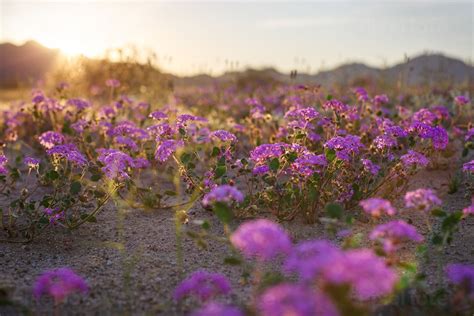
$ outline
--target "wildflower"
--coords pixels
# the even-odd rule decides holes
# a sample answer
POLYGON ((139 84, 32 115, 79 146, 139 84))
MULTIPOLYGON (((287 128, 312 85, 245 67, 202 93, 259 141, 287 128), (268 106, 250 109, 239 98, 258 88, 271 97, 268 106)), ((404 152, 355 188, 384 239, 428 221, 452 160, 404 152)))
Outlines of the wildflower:
POLYGON ((334 99, 333 99, 325 102, 322 106, 323 108, 327 110, 331 109, 335 112, 338 113, 342 113, 346 111, 347 111, 348 107, 347 105, 338 100, 334 99))
POLYGON ((427 166, 429 162, 428 158, 427 158, 422 154, 412 150, 408 150, 407 154, 401 156, 400 158, 402 162, 405 167, 409 167, 415 165, 425 167, 427 166))
POLYGON ((242 202, 244 197, 240 191, 234 187, 229 185, 222 185, 213 188, 210 192, 205 195, 202 201, 205 206, 207 206, 213 203, 218 202, 228 203, 232 201, 242 202))
POLYGON ((421 210, 430 211, 434 206, 438 206, 442 204, 442 202, 436 195, 433 190, 429 189, 425 189, 421 188, 414 191, 408 192, 406 193, 404 198, 406 207, 411 208, 409 207, 415 208, 421 210))
POLYGON ((223 130, 217 130, 212 132, 211 131, 210 136, 211 138, 215 138, 220 140, 223 142, 235 142, 237 141, 237 137, 233 134, 227 131, 223 130))
POLYGON ((343 259, 334 261, 326 268, 322 277, 325 281, 334 284, 349 284, 357 298, 361 300, 367 300, 388 295, 392 292, 398 280, 398 276, 394 270, 386 265, 385 260, 379 257, 372 251, 368 249, 357 249, 345 251, 343 259))
POLYGON ((466 216, 470 215, 474 215, 474 195, 471 200, 471 205, 463 209, 463 215, 466 216))
POLYGON ((327 141, 324 146, 331 149, 335 150, 337 158, 342 160, 349 161, 352 155, 358 154, 360 149, 365 147, 360 141, 360 137, 352 135, 348 135, 344 137, 340 136, 334 137, 327 141))
POLYGON ((116 79, 110 79, 106 80, 106 86, 109 87, 116 88, 120 86, 120 81, 116 79))
POLYGON ((252 174, 255 175, 262 175, 267 173, 271 170, 270 169, 268 165, 263 165, 259 166, 255 166, 252 171, 252 174))
POLYGON ((244 315, 237 307, 223 305, 219 303, 213 302, 207 304, 203 307, 196 311, 191 314, 191 316, 244 316, 244 315))
POLYGON ((36 281, 33 289, 33 293, 37 300, 44 295, 48 295, 54 298, 55 302, 59 303, 63 302, 65 298, 76 292, 88 293, 88 286, 84 279, 68 268, 60 268, 44 272, 36 281))
POLYGON ((288 274, 294 272, 296 272, 301 280, 310 282, 316 279, 321 274, 323 270, 327 268, 334 262, 343 258, 343 252, 333 244, 324 240, 316 240, 312 241, 307 241, 299 243, 290 253, 284 263, 284 271, 288 274))
POLYGON ((432 128, 431 132, 431 136, 432 144, 435 149, 445 149, 449 141, 448 133, 447 132, 443 127, 437 126, 432 128))
POLYGON ((255 162, 258 163, 262 163, 271 158, 279 157, 283 155, 285 151, 285 148, 289 147, 288 146, 288 144, 284 143, 277 143, 273 144, 265 144, 258 146, 250 152, 250 159, 255 162))
POLYGON ((53 209, 51 208, 45 208, 43 211, 46 216, 50 218, 49 219, 50 224, 55 224, 59 221, 57 220, 63 219, 65 215, 63 211, 62 211, 58 208, 53 209))
POLYGON ((387 95, 383 94, 382 95, 378 95, 374 96, 373 101, 376 106, 379 106, 385 104, 389 102, 389 99, 387 95))
POLYGON ((389 135, 384 134, 376 137, 373 142, 376 148, 379 149, 383 150, 384 149, 389 149, 393 147, 397 146, 397 140, 393 137, 389 135))
POLYGON ((155 111, 149 114, 150 119, 151 118, 158 121, 163 120, 167 120, 168 118, 168 117, 164 112, 160 111, 155 111))
POLYGON ((305 107, 307 108, 296 109, 288 111, 285 115, 285 117, 289 117, 299 119, 301 119, 307 122, 309 122, 315 119, 319 116, 319 113, 314 108, 310 107, 305 107))
POLYGON ((178 129, 185 128, 188 122, 191 121, 207 122, 207 119, 189 114, 183 114, 178 116, 176 121, 176 125, 178 129))
POLYGON ((190 275, 177 286, 174 292, 173 297, 176 302, 187 296, 193 296, 203 301, 207 301, 221 295, 225 295, 231 292, 231 284, 226 277, 219 273, 213 273, 202 270, 199 270, 190 275))
POLYGON ((456 285, 461 286, 466 290, 468 294, 473 295, 474 293, 474 266, 470 265, 462 264, 449 264, 446 269, 446 273, 448 278, 451 283, 456 285))
POLYGON ((423 108, 418 111, 414 113, 412 118, 414 121, 418 121, 429 125, 432 125, 437 118, 437 116, 429 110, 425 108, 423 108))
POLYGON ((135 152, 139 150, 137 143, 132 139, 130 137, 122 136, 117 136, 115 139, 115 141, 119 144, 124 145, 124 146, 132 151, 136 151, 135 152))
POLYGON ((370 234, 370 239, 382 241, 384 250, 387 253, 391 253, 397 250, 399 245, 404 242, 410 240, 418 243, 423 241, 423 236, 418 233, 415 227, 409 224, 402 220, 398 220, 396 221, 392 221, 385 224, 378 225, 370 234))
POLYGON ((155 153, 155 159, 161 162, 163 162, 167 161, 172 154, 180 147, 184 146, 184 142, 182 140, 176 141, 178 140, 166 140, 162 142, 161 142, 157 149, 155 153))
POLYGON ((131 176, 127 173, 127 167, 133 167, 135 162, 129 155, 119 150, 113 149, 98 149, 99 155, 100 156, 96 159, 104 165, 101 169, 109 179, 127 179, 131 176))
POLYGON ((7 162, 8 164, 8 159, 5 155, 1 154, 0 157, 0 174, 4 175, 8 174, 8 170, 6 166, 7 162))
POLYGON ((474 160, 470 160, 472 161, 463 164, 463 171, 472 173, 473 175, 474 173, 474 160))
POLYGON ((295 284, 284 283, 272 287, 266 290, 258 299, 257 308, 262 316, 285 316, 289 315, 300 316, 332 316, 339 315, 337 309, 328 297, 321 293, 315 291, 310 288, 295 284))
POLYGON ((372 162, 371 160, 367 159, 361 159, 361 161, 363 165, 365 170, 373 175, 377 175, 378 174, 380 170, 380 166, 377 165, 372 162))
POLYGON ((267 261, 281 254, 288 254, 291 249, 291 243, 289 237, 282 227, 266 219, 261 219, 257 220, 249 221, 239 226, 239 228, 231 235, 230 239, 234 247, 240 250, 245 256, 250 258, 254 257, 260 261, 267 261))
POLYGON ((456 104, 460 106, 462 106, 468 104, 470 101, 468 97, 461 95, 460 96, 456 96, 454 99, 455 104, 456 104))
POLYGON ((90 102, 87 101, 82 99, 69 99, 67 102, 68 105, 73 105, 79 111, 85 110, 91 106, 90 102))
POLYGON ((89 122, 83 119, 80 119, 74 123, 71 124, 71 128, 78 133, 81 134, 83 133, 85 129, 89 124, 89 122))
POLYGON ((55 145, 62 144, 65 140, 63 135, 57 132, 52 131, 48 131, 43 133, 39 136, 39 138, 40 144, 47 149, 52 149, 55 145))
POLYGON ((313 174, 319 170, 316 168, 321 168, 327 166, 327 161, 325 155, 317 155, 310 153, 306 153, 296 159, 291 165, 294 170, 301 175, 307 177, 313 174))
POLYGON ((365 200, 364 200, 359 203, 366 213, 367 213, 375 217, 379 217, 383 214, 391 215, 395 215, 396 211, 394 207, 391 205, 390 201, 380 198, 370 198, 365 200))
POLYGON ((468 140, 474 139, 474 127, 472 128, 470 128, 467 132, 465 136, 465 141, 470 141, 468 140))
POLYGON ((131 165, 133 168, 140 169, 145 169, 149 167, 150 166, 150 162, 145 158, 144 158, 139 157, 134 159, 131 165))
POLYGON ((367 91, 363 88, 361 87, 359 87, 354 89, 354 92, 357 96, 358 101, 364 102, 369 100, 369 97, 367 91))
POLYGON ((57 156, 65 159, 81 167, 85 166, 88 162, 84 155, 80 153, 76 146, 73 144, 65 144, 63 145, 57 145, 48 150, 47 149, 47 154, 53 156, 57 156))
POLYGON ((31 157, 25 157, 23 161, 25 165, 26 165, 31 169, 37 169, 39 167, 40 161, 41 160, 31 157))

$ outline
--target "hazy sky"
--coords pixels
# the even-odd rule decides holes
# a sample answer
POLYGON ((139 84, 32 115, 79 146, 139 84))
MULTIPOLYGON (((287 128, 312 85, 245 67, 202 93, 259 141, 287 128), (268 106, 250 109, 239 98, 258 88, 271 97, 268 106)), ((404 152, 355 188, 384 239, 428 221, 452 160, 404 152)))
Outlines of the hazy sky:
POLYGON ((50 47, 60 48, 68 54, 82 53, 88 56, 97 56, 109 47, 118 47, 131 44, 157 52, 160 67, 181 74, 201 72, 211 72, 215 74, 236 65, 241 68, 248 66, 274 66, 285 71, 293 69, 315 72, 322 68, 326 69, 347 61, 360 61, 379 66, 385 63, 391 64, 402 60, 405 54, 412 56, 426 50, 440 52, 467 60, 473 59, 474 9, 473 2, 423 1, 371 1, 291 2, 247 1, 234 2, 216 1, 212 2, 142 1, 115 1, 107 0, 85 1, 0 0, 0 41, 11 41, 21 43, 29 39, 34 39, 50 47))

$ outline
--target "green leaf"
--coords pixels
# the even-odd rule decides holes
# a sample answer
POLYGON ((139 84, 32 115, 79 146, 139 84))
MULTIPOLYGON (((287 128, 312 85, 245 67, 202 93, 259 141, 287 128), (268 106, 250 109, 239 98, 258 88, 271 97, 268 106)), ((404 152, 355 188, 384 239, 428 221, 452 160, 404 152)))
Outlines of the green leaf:
POLYGON ((220 152, 219 148, 217 147, 213 147, 212 153, 211 156, 214 157, 218 156, 220 152))
POLYGON ((331 162, 336 158, 336 154, 335 150, 327 148, 326 150, 325 148, 325 156, 328 161, 331 162))
POLYGON ((183 153, 181 156, 181 161, 183 164, 187 164, 190 160, 191 158, 191 154, 187 153, 183 153))
POLYGON ((80 182, 76 181, 75 181, 73 182, 72 182, 70 186, 70 190, 71 194, 75 195, 79 193, 81 190, 82 186, 80 182))
POLYGON ((54 170, 51 170, 46 173, 47 180, 48 179, 52 181, 53 181, 59 178, 59 173, 54 170))
POLYGON ((444 217, 448 214, 442 210, 438 208, 431 210, 431 214, 436 217, 444 217))
POLYGON ((229 265, 236 266, 234 265, 239 265, 243 262, 238 258, 234 257, 228 257, 224 258, 224 264, 229 265))
POLYGON ((273 172, 277 172, 280 166, 280 163, 278 158, 274 158, 270 161, 269 166, 269 167, 273 172))
POLYGON ((90 180, 94 182, 98 182, 101 178, 101 175, 99 174, 93 174, 90 179, 90 180))
POLYGON ((342 216, 344 211, 342 206, 340 204, 336 203, 330 203, 326 204, 325 210, 329 217, 331 218, 335 218, 340 219, 342 216))
POLYGON ((216 215, 220 221, 226 224, 229 223, 233 216, 233 215, 231 211, 227 205, 224 203, 218 202, 213 205, 213 209, 216 215))
POLYGON ((89 214, 82 214, 81 217, 82 220, 85 220, 87 217, 87 222, 91 222, 96 223, 97 221, 96 217, 94 216, 89 217, 89 214))
POLYGON ((215 168, 215 179, 217 179, 221 177, 225 174, 226 174, 227 169, 225 165, 224 166, 220 165, 215 168))
POLYGON ((164 192, 165 195, 172 196, 176 196, 177 194, 176 192, 169 190, 168 190, 164 192))

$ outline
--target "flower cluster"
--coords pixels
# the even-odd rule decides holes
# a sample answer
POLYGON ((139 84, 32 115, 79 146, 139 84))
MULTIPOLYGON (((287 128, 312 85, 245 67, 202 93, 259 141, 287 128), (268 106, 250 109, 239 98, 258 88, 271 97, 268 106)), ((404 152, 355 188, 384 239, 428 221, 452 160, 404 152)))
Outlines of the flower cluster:
POLYGON ((203 205, 208 206, 216 202, 229 203, 232 201, 238 202, 242 202, 244 198, 243 194, 236 188, 232 186, 228 185, 220 185, 212 188, 210 192, 205 195, 202 201, 203 205))
POLYGON ((421 188, 414 191, 407 192, 404 197, 406 208, 414 208, 419 210, 430 211, 433 207, 441 205, 442 201, 437 197, 433 190, 429 189, 425 189, 421 188))
POLYGON ((213 273, 202 270, 193 273, 179 284, 176 288, 173 296, 176 301, 180 300, 188 296, 192 296, 202 301, 207 301, 216 297, 216 296, 229 294, 231 290, 231 286, 229 281, 224 275, 217 273, 213 273))
POLYGON ((45 272, 37 279, 33 290, 34 296, 38 299, 44 295, 49 295, 58 303, 62 302, 65 298, 74 293, 78 292, 87 293, 88 289, 88 286, 84 279, 68 268, 60 268, 45 272))
POLYGON ((371 198, 364 200, 359 203, 365 212, 375 217, 379 217, 383 214, 391 215, 395 215, 396 211, 389 201, 379 198, 371 198))

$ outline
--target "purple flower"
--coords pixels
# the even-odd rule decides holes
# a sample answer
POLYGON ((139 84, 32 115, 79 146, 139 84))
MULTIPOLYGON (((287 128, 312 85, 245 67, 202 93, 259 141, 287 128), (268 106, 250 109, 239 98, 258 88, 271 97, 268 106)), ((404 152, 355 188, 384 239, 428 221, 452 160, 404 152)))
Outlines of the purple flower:
POLYGON ((460 96, 456 96, 454 99, 454 101, 457 105, 462 106, 468 104, 470 101, 468 97, 461 95, 460 96))
POLYGON ((167 114, 161 111, 155 111, 151 113, 150 112, 149 117, 155 120, 167 120, 168 118, 167 114))
POLYGON ((156 152, 155 153, 155 159, 161 162, 163 162, 167 161, 172 154, 180 147, 184 146, 184 142, 181 140, 165 140, 161 142, 161 143, 157 148, 156 152))
POLYGON ((211 132, 209 136, 212 138, 219 139, 220 141, 227 142, 235 142, 237 141, 237 137, 233 134, 227 131, 223 130, 217 130, 212 132, 211 132))
POLYGON ((433 190, 420 188, 414 191, 408 192, 406 193, 404 198, 406 207, 409 208, 414 208, 420 210, 430 211, 434 206, 438 206, 442 204, 442 202, 436 195, 433 190))
POLYGON ((114 88, 116 88, 120 86, 120 81, 116 79, 110 79, 106 80, 106 86, 114 88))
POLYGON ((127 167, 134 167, 135 161, 127 154, 119 150, 113 149, 98 149, 99 155, 97 159, 105 166, 101 169, 109 179, 127 179, 131 176, 127 173, 127 167))
POLYGON ((387 95, 383 94, 382 95, 378 95, 374 96, 373 101, 375 105, 379 106, 385 104, 389 102, 389 99, 387 95))
POLYGON ((470 141, 468 140, 474 139, 474 127, 472 128, 470 128, 467 132, 465 136, 465 141, 470 141))
POLYGON ((40 144, 47 149, 52 149, 55 145, 62 144, 65 140, 63 135, 57 132, 52 131, 48 131, 43 133, 39 136, 39 138, 40 144))
POLYGON ((274 144, 264 144, 257 147, 250 152, 250 159, 255 162, 258 163, 263 163, 268 159, 282 156, 284 154, 285 150, 288 146, 288 144, 284 143, 276 143, 274 144))
POLYGON ((369 97, 367 92, 364 88, 360 87, 356 87, 358 88, 354 88, 354 92, 357 96, 359 102, 360 101, 364 102, 369 100, 369 97))
POLYGON ((306 153, 296 159, 291 166, 296 172, 305 177, 309 177, 319 170, 326 166, 327 166, 327 161, 325 155, 317 155, 310 153, 306 153))
POLYGON ((347 105, 338 100, 334 99, 327 101, 322 105, 324 109, 328 110, 331 109, 335 112, 338 113, 342 113, 346 111, 347 111, 348 107, 347 105))
POLYGON ((379 217, 383 214, 391 215, 395 215, 396 211, 394 207, 391 205, 390 201, 380 198, 371 198, 364 200, 359 203, 365 212, 375 217, 379 217))
POLYGON ((252 174, 255 175, 262 175, 267 173, 271 170, 270 169, 268 165, 261 165, 259 166, 255 166, 252 171, 252 174))
POLYGON ((8 164, 8 160, 7 158, 4 154, 0 154, 0 174, 4 175, 8 174, 8 170, 6 166, 7 162, 8 164))
POLYGON ((117 143, 124 146, 132 151, 136 151, 135 152, 139 150, 137 143, 132 139, 128 137, 124 136, 117 136, 115 139, 116 143, 117 143))
POLYGON ((138 169, 145 169, 149 167, 150 166, 150 162, 145 158, 140 157, 133 159, 132 167, 138 169))
POLYGON ((431 138, 433 146, 436 149, 445 149, 449 141, 448 133, 447 132, 443 127, 437 126, 431 129, 431 138))
POLYGON ((203 307, 196 311, 191 314, 191 316, 244 316, 244 315, 237 307, 223 305, 219 303, 213 302, 207 304, 203 307))
POLYGON ((83 119, 79 119, 79 120, 72 124, 71 123, 71 128, 78 133, 81 134, 89 124, 89 122, 83 119))
POLYGON ((423 122, 424 123, 430 125, 437 119, 437 116, 429 110, 425 108, 423 108, 418 111, 414 113, 412 119, 415 121, 423 122))
POLYGON ((272 287, 268 289, 259 297, 257 305, 258 310, 262 316, 335 316, 340 314, 337 309, 328 297, 321 293, 317 292, 310 288, 295 284, 284 283, 272 287))
POLYGON ((334 137, 327 141, 324 146, 331 149, 335 150, 337 158, 342 160, 349 161, 352 155, 358 154, 360 149, 365 147, 360 141, 360 137, 352 135, 348 135, 344 137, 340 136, 334 137))
POLYGON ((57 145, 48 150, 47 149, 47 154, 51 156, 57 156, 66 159, 66 160, 75 164, 81 167, 85 166, 88 162, 84 155, 80 153, 76 146, 73 144, 65 144, 63 145, 57 145))
POLYGON ((84 110, 90 107, 91 106, 90 102, 87 101, 82 99, 69 99, 67 102, 67 104, 76 107, 77 110, 80 111, 84 110))
POLYGON ((396 221, 392 221, 385 224, 378 225, 375 229, 371 232, 370 237, 371 240, 377 240, 382 242, 384 249, 386 253, 392 253, 397 250, 400 244, 406 241, 410 240, 419 243, 424 240, 423 236, 418 233, 415 227, 409 224, 402 220, 398 220, 396 221))
POLYGON ((474 215, 474 195, 471 200, 471 205, 463 209, 463 215, 466 216, 470 215, 474 215))
POLYGON ((231 284, 226 277, 219 273, 213 273, 202 270, 198 270, 189 276, 176 287, 173 297, 176 302, 188 296, 193 296, 202 301, 207 301, 221 295, 225 295, 231 292, 231 284))
POLYGON ((47 216, 49 219, 50 224, 57 224, 58 220, 63 219, 64 219, 65 215, 63 210, 62 212, 59 208, 51 209, 53 208, 45 208, 43 211, 47 216))
POLYGON ((37 169, 39 167, 40 161, 41 160, 31 157, 25 157, 23 161, 25 165, 26 165, 31 169, 37 169))
POLYGON ((466 289, 467 293, 471 295, 474 294, 474 266, 470 265, 462 264, 449 264, 446 269, 446 273, 448 278, 451 283, 460 286, 464 287, 466 289))
POLYGON ((56 303, 60 303, 71 294, 78 292, 87 293, 88 289, 88 286, 84 279, 68 268, 60 268, 44 272, 36 281, 33 289, 33 293, 37 300, 44 295, 48 295, 54 298, 56 303))
POLYGON ((343 259, 334 261, 326 268, 322 277, 325 281, 334 284, 349 284, 357 298, 361 300, 367 300, 388 295, 392 292, 398 280, 396 272, 385 263, 385 260, 379 257, 372 251, 368 249, 357 249, 346 251, 343 259))
POLYGON ((310 107, 305 107, 307 108, 296 109, 288 111, 285 115, 285 117, 289 117, 303 120, 307 122, 309 122, 315 119, 319 116, 319 113, 314 108, 310 107))
POLYGON ((378 136, 374 139, 373 143, 376 148, 379 149, 383 150, 384 149, 389 149, 395 146, 397 146, 397 140, 393 137, 389 135, 385 134, 383 135, 378 136))
POLYGON ((380 166, 377 165, 372 162, 371 160, 367 159, 361 159, 361 161, 363 165, 365 170, 373 175, 377 175, 378 174, 380 170, 380 166))
POLYGON ((338 261, 343 259, 343 252, 333 244, 324 240, 316 240, 314 241, 307 241, 299 243, 288 256, 284 264, 284 270, 287 274, 295 272, 299 275, 300 280, 308 282, 314 281, 322 272, 325 269, 331 266, 332 262, 338 261))
POLYGON ((238 229, 231 235, 230 239, 234 247, 240 250, 245 256, 250 258, 254 257, 260 261, 267 261, 281 254, 288 254, 291 250, 292 246, 289 237, 283 228, 271 221, 264 219, 249 221, 240 225, 238 229))
POLYGON ((405 167, 409 167, 415 165, 425 167, 429 164, 429 160, 422 154, 412 150, 408 150, 407 154, 401 156, 400 158, 402 162, 405 167))
POLYGON ((463 171, 472 173, 473 175, 474 173, 474 160, 470 160, 472 161, 463 164, 463 171))
POLYGON ((239 190, 232 186, 228 185, 222 185, 214 187, 209 193, 207 193, 204 197, 202 201, 203 205, 207 206, 213 203, 217 202, 230 203, 231 201, 242 202, 244 198, 243 194, 239 190))

